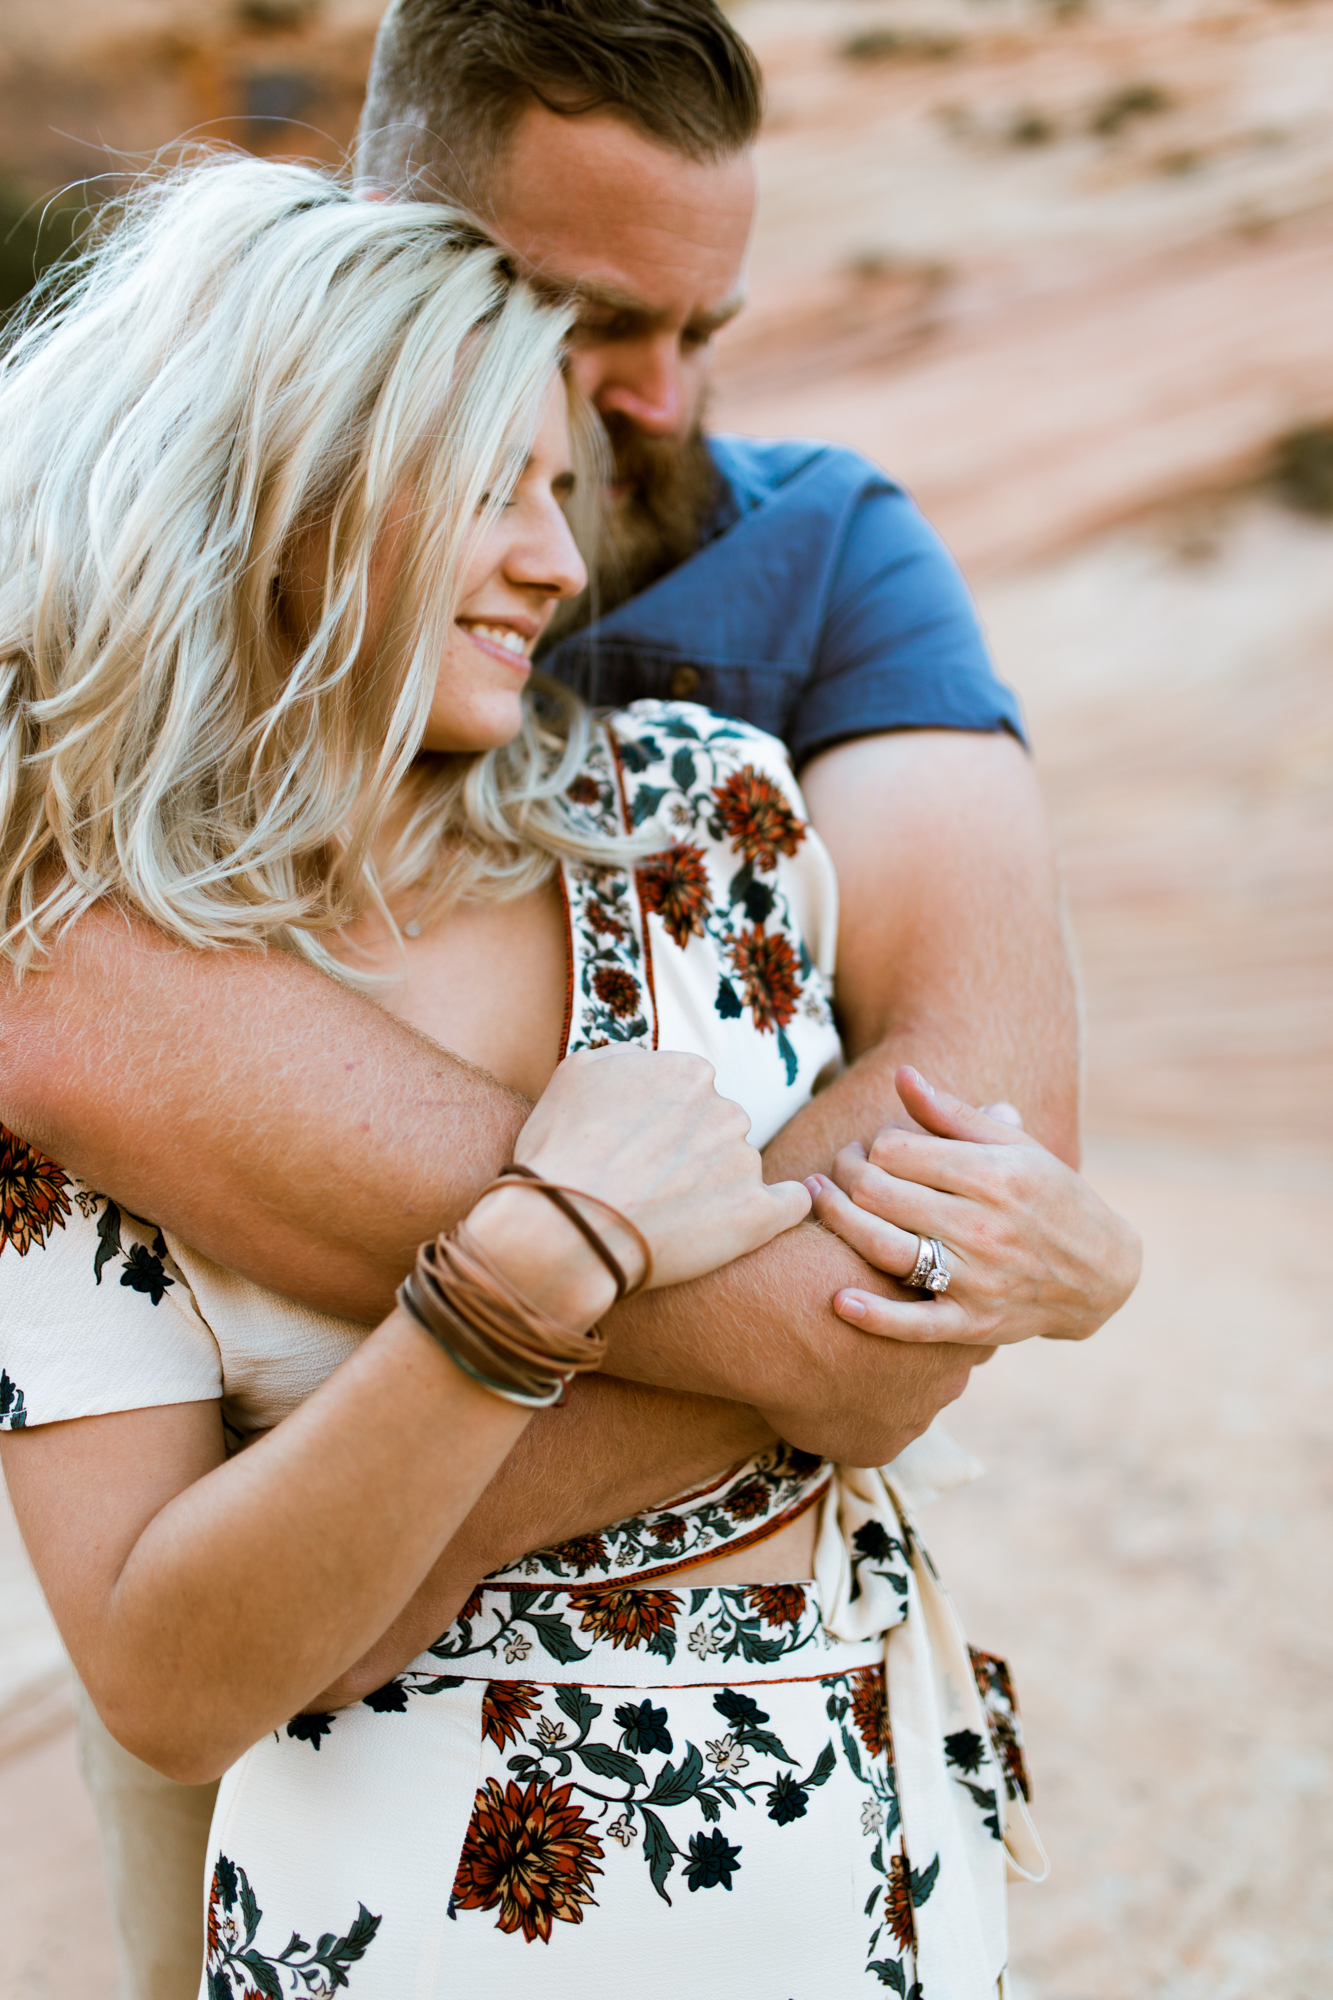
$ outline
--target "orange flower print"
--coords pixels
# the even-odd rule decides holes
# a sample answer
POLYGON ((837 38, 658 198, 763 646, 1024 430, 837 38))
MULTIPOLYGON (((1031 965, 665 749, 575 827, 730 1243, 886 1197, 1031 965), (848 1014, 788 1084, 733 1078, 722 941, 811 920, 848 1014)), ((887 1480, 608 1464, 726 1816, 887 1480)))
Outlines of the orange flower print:
POLYGON ((584 1905, 592 1903, 591 1877, 602 1872, 599 1864, 603 1850, 582 1813, 571 1802, 572 1785, 556 1790, 549 1779, 535 1780, 523 1790, 512 1779, 503 1788, 494 1777, 478 1791, 454 1885, 453 1904, 462 1909, 499 1910, 498 1929, 509 1934, 520 1930, 527 1941, 550 1941, 553 1922, 581 1923, 584 1905))
POLYGON ((778 851, 791 857, 806 836, 806 826, 792 810, 783 792, 769 777, 748 764, 712 792, 718 815, 733 844, 753 866, 766 870, 774 869, 778 851))
POLYGON ((70 1212, 69 1180, 62 1170, 0 1124, 0 1252, 11 1243, 22 1258, 32 1246, 42 1247, 54 1227, 63 1228, 70 1212))
POLYGON ((769 1504, 769 1489, 761 1479, 753 1478, 743 1482, 722 1501, 723 1508, 736 1520, 750 1520, 760 1517, 767 1511, 769 1504))
POLYGON ((868 1754, 875 1756, 888 1753, 890 1745, 886 1707, 884 1670, 882 1666, 854 1669, 850 1676, 852 1687, 852 1715, 857 1731, 868 1754))
POLYGON ((909 1871, 905 1854, 898 1853, 891 1856, 886 1901, 885 1916, 900 1951, 905 1951, 913 1947, 915 1942, 915 1928, 909 1871))
POLYGON ((552 1553, 560 1564, 572 1568, 581 1577, 591 1570, 607 1570, 611 1565, 606 1542, 601 1534, 590 1534, 573 1538, 557 1547, 552 1553))
POLYGON ((601 804, 601 790, 595 778, 586 772, 576 777, 567 789, 566 795, 575 805, 594 806, 601 804))
POLYGON ((678 1600, 672 1593, 632 1587, 591 1586, 571 1591, 568 1602, 570 1609, 582 1613, 581 1629, 608 1640, 617 1648, 635 1649, 653 1640, 659 1633, 674 1634, 678 1600))
POLYGON ((216 1869, 211 1879, 206 1918, 206 1957, 210 1966, 215 1963, 222 1953, 222 1943, 219 1920, 220 1898, 218 1875, 216 1869))
POLYGON ((994 1746, 1002 1765, 1010 1798, 1031 1799, 1031 1786, 1026 1766, 1021 1725, 1009 1664, 1000 1657, 975 1648, 969 1648, 973 1671, 982 1700, 994 1746))
POLYGON ((703 935, 705 923, 712 906, 703 850, 696 845, 680 845, 672 848, 644 864, 639 873, 642 900, 645 910, 659 915, 669 936, 677 946, 684 948, 693 934, 703 935))
POLYGON ((598 999, 618 1018, 628 1018, 640 1009, 641 1000, 639 983, 632 974, 621 967, 610 965, 600 965, 594 971, 592 983, 598 999))
POLYGON ((670 1545, 683 1539, 687 1531, 687 1522, 678 1515, 668 1515, 652 1523, 649 1531, 658 1543, 670 1545))
POLYGON ((493 1681, 486 1684, 482 1705, 482 1733, 501 1749, 521 1737, 523 1724, 540 1709, 539 1691, 534 1685, 513 1681, 493 1681))
POLYGON ((802 1585, 774 1585, 750 1587, 747 1594, 750 1607, 771 1627, 793 1626, 798 1625, 805 1608, 806 1592, 802 1585))
POLYGON ((762 923, 737 935, 731 947, 732 963, 741 983, 745 1001, 751 1008, 756 1026, 762 1034, 786 1028, 794 1016, 801 991, 799 963, 791 945, 781 933, 766 934, 762 923))
POLYGON ((625 936, 625 926, 605 908, 596 898, 591 898, 587 906, 586 915, 591 928, 599 935, 606 935, 619 939, 625 936))

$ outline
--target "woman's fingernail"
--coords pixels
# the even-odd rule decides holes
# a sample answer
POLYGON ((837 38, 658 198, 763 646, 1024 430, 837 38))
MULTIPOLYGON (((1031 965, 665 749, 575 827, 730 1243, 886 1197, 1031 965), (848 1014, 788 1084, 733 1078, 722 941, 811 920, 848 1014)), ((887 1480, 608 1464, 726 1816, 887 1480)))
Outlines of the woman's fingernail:
POLYGON ((866 1305, 856 1294, 845 1293, 839 1295, 835 1302, 835 1306, 840 1316, 850 1320, 863 1320, 866 1316, 866 1305))
POLYGON ((813 1201, 818 1199, 823 1191, 823 1182, 821 1176, 813 1175, 805 1180, 804 1184, 813 1201))
POLYGON ((915 1068, 912 1073, 918 1085, 927 1096, 934 1099, 937 1094, 933 1086, 915 1068))

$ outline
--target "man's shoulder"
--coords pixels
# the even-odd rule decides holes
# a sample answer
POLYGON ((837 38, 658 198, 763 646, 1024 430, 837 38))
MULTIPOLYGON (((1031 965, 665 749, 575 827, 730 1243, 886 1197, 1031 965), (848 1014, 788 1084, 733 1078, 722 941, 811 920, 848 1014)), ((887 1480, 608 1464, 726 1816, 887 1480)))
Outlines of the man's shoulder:
POLYGON ((707 435, 710 453, 741 514, 778 498, 797 498, 802 490, 823 495, 831 488, 851 495, 872 490, 903 495, 902 487, 864 455, 849 447, 811 438, 755 438, 736 433, 718 432, 707 435))

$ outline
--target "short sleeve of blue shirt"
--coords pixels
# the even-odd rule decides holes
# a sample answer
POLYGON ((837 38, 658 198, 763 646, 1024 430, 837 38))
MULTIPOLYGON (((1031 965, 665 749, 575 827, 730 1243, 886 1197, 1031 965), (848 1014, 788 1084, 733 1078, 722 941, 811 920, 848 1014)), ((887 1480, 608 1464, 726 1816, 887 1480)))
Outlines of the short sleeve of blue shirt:
POLYGON ((846 449, 800 440, 767 441, 720 435, 709 443, 723 483, 719 507, 698 553, 587 631, 564 642, 543 662, 595 701, 622 704, 642 696, 692 698, 782 736, 798 764, 839 741, 882 731, 917 728, 1023 732, 1018 702, 994 672, 971 600, 952 559, 908 495, 860 455, 846 449))

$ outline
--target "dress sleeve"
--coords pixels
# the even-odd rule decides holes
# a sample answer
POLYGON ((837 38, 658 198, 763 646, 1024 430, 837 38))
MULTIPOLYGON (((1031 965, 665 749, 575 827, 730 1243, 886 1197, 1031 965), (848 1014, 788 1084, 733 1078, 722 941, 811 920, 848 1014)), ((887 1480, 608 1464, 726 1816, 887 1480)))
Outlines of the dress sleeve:
POLYGON ((115 1203, 85 1188, 0 1126, 0 1429, 15 1429, 124 1410, 221 1398, 222 1370, 219 1350, 156 1226, 129 1215, 115 1203))

